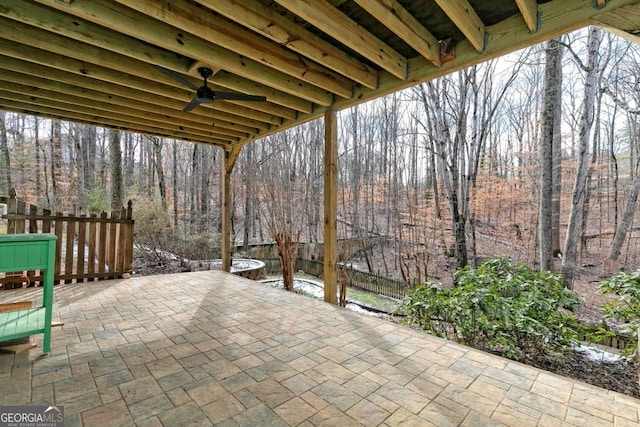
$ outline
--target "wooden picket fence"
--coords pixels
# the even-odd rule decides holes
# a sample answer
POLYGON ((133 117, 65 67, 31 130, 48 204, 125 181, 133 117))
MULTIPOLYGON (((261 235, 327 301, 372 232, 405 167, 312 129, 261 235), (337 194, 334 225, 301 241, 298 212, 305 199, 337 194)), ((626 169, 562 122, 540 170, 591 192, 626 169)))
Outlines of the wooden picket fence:
MULTIPOLYGON (((49 209, 40 209, 13 196, 0 198, 0 204, 7 204, 7 214, 0 218, 7 220, 7 234, 38 233, 54 233, 57 237, 54 283, 65 283, 91 281, 117 278, 132 271, 133 253, 134 223, 132 216, 132 204, 130 200, 127 207, 110 213, 103 212, 99 215, 75 215, 59 213, 52 214, 49 209)), ((3 289, 10 289, 17 286, 22 286, 24 282, 37 283, 43 279, 39 271, 6 274, 0 278, 3 289)))
MULTIPOLYGON (((409 284, 401 281, 395 280, 361 271, 346 267, 347 285, 397 299, 403 299, 411 288, 409 284)), ((322 275, 323 263, 318 261, 298 258, 296 262, 296 271, 301 270, 307 273, 318 277, 322 275)), ((265 263, 268 273, 277 274, 281 272, 280 262, 279 258, 258 258, 265 263)))

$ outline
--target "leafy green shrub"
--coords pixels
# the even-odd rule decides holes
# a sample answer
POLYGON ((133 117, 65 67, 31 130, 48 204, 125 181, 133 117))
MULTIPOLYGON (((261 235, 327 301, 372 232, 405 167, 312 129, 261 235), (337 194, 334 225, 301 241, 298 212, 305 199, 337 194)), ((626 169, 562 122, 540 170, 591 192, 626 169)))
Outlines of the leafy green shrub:
MULTIPOLYGON (((602 295, 615 295, 619 297, 602 305, 605 316, 605 320, 622 323, 622 326, 628 328, 632 338, 624 351, 625 356, 630 356, 636 352, 638 341, 638 328, 640 324, 640 270, 633 272, 623 272, 609 279, 602 281, 599 287, 599 293, 602 295)), ((608 328, 604 328, 604 333, 606 333, 608 328)))
POLYGON ((438 288, 434 285, 417 287, 406 299, 400 309, 407 313, 410 322, 418 324, 431 333, 487 351, 496 352, 517 360, 527 355, 547 353, 565 348, 577 339, 577 322, 574 314, 567 310, 573 308, 578 302, 574 294, 562 286, 559 276, 546 272, 539 272, 508 258, 495 258, 484 263, 475 270, 467 267, 458 271, 455 276, 455 286, 447 289, 438 288))

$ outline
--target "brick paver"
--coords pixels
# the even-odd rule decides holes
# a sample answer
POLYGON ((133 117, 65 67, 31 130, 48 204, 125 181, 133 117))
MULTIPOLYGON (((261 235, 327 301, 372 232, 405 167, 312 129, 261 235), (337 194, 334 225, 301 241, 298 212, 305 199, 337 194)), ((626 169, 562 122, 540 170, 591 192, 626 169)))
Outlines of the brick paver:
MULTIPOLYGON (((55 286, 54 320, 64 322, 64 326, 54 328, 51 354, 43 357, 39 348, 14 355, 0 353, 0 405, 51 404, 64 405, 68 426, 138 425, 143 426, 208 425, 297 425, 304 426, 367 425, 463 426, 492 425, 525 426, 569 425, 620 426, 640 425, 640 401, 471 349, 384 320, 368 317, 303 296, 278 290, 225 273, 212 271, 55 286)), ((30 289, 0 293, 0 303, 35 298, 38 292, 30 289)), ((30 338, 41 345, 41 336, 30 338)))

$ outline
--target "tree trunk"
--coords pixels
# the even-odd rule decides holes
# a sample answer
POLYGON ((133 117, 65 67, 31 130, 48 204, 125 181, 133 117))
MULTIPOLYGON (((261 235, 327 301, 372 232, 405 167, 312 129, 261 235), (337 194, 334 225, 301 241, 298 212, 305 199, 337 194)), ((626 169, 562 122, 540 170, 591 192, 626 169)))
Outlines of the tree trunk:
POLYGON ((152 138, 154 147, 155 155, 155 167, 158 178, 158 184, 161 201, 162 208, 166 211, 167 207, 166 192, 166 185, 163 166, 163 158, 162 156, 163 142, 161 138, 152 138))
POLYGON ((255 144, 248 144, 245 149, 246 155, 246 160, 244 174, 245 185, 244 186, 245 197, 244 202, 244 222, 243 245, 243 249, 246 253, 249 249, 250 237, 254 228, 253 199, 256 195, 254 194, 252 185, 254 178, 254 173, 253 156, 255 148, 255 144))
POLYGON ((39 138, 39 130, 40 120, 38 117, 34 117, 34 128, 35 150, 35 169, 36 191, 36 199, 39 200, 42 195, 42 191, 40 157, 40 152, 41 148, 39 138))
POLYGON ((552 259, 556 242, 559 252, 559 217, 560 195, 554 178, 559 180, 561 155, 560 148, 559 122, 558 122, 561 104, 562 67, 561 63, 562 51, 558 39, 553 39, 548 42, 545 52, 546 57, 542 119, 542 128, 540 144, 540 192, 539 215, 539 243, 540 271, 553 271, 552 259))
POLYGON ((562 85, 563 75, 562 64, 563 48, 559 41, 555 39, 550 41, 556 48, 554 63, 556 80, 555 89, 553 96, 553 126, 552 149, 552 185, 551 208, 551 251, 553 257, 557 257, 561 252, 560 225, 561 200, 562 180, 562 135, 561 131, 562 115, 562 85))
POLYGON ((60 198, 60 191, 62 171, 61 170, 62 159, 61 124, 60 120, 52 120, 52 129, 50 143, 51 171, 51 186, 52 192, 49 204, 53 211, 59 209, 58 201, 60 198))
POLYGON ((299 231, 295 237, 287 232, 283 232, 275 234, 275 238, 281 262, 282 271, 283 277, 284 289, 290 291, 294 291, 294 287, 293 283, 300 233, 299 231))
POLYGON ((172 145, 172 174, 173 196, 173 221, 174 229, 178 230, 177 229, 178 225, 178 187, 177 172, 178 174, 177 165, 178 161, 177 156, 177 141, 173 140, 172 145))
POLYGON ((619 255, 623 244, 630 229, 634 215, 638 196, 640 189, 640 169, 636 167, 636 174, 632 186, 628 195, 625 207, 620 223, 615 232, 612 244, 607 256, 607 264, 612 263, 616 261, 619 255))
POLYGON ((124 198, 123 192, 122 167, 122 159, 120 141, 120 131, 116 130, 110 130, 109 141, 110 177, 111 201, 111 210, 119 210, 124 206, 123 202, 124 198))
POLYGON ((583 110, 580 121, 579 147, 577 171, 572 194, 572 200, 567 232, 565 242, 565 249, 563 259, 563 285, 572 290, 576 269, 578 244, 580 239, 583 211, 587 188, 586 189, 589 161, 589 140, 594 114, 594 107, 596 94, 597 72, 597 56, 602 32, 596 27, 591 27, 589 31, 588 43, 588 61, 585 81, 583 110))
POLYGON ((77 125, 76 128, 76 133, 74 138, 76 155, 77 179, 76 197, 78 206, 82 212, 86 213, 87 203, 85 195, 87 187, 85 170, 86 168, 86 151, 84 145, 84 134, 86 126, 77 125))
POLYGON ((6 118, 6 112, 0 112, 0 160, 1 171, 3 171, 2 177, 0 177, 0 183, 4 183, 4 186, 0 186, 0 194, 8 195, 10 190, 13 188, 11 172, 10 154, 9 152, 5 118, 6 118))

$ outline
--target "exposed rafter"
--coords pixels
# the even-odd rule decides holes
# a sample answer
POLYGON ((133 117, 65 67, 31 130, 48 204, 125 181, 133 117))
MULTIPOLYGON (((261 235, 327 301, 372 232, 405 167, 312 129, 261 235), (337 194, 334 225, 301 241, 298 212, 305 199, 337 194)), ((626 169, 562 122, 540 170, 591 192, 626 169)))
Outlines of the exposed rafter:
MULTIPOLYGON (((331 105, 334 97, 327 91, 273 69, 263 64, 244 57, 232 51, 208 42, 201 38, 191 35, 180 29, 157 20, 138 12, 106 0, 76 0, 69 5, 63 5, 45 0, 40 0, 83 19, 89 20, 126 35, 194 59, 208 63, 225 70, 294 96, 325 106, 331 105)), ((217 82, 218 73, 212 82, 217 82)), ((266 95, 262 93, 252 93, 256 95, 266 95)))
MULTIPOLYGON (((296 78, 345 98, 350 98, 353 92, 353 83, 344 77, 311 61, 302 61, 295 53, 240 26, 229 22, 215 15, 205 8, 188 3, 174 3, 171 8, 167 8, 163 1, 155 0, 115 0, 121 4, 157 19, 161 19, 166 23, 206 40, 211 43, 268 66, 275 70, 296 78), (194 16, 198 16, 199 20, 193 20, 194 16)), ((223 69, 225 64, 218 64, 223 69)))
POLYGON ((396 0, 355 0, 358 4, 411 46, 423 56, 437 66, 441 66, 439 43, 437 39, 426 29, 396 0))
POLYGON ((536 32, 538 25, 538 9, 536 0, 516 0, 516 3, 530 32, 536 32))
POLYGON ((246 143, 321 116, 327 111, 343 109, 594 23, 637 42, 640 32, 640 0, 528 0, 485 4, 463 0, 189 0, 0 0, 0 108, 192 141, 216 144, 235 154, 246 143), (265 96, 269 102, 217 101, 186 113, 182 110, 203 82, 196 69, 203 66, 216 70, 208 82, 212 90, 265 96), (452 40, 448 47, 456 54, 444 62, 438 40, 452 40))
POLYGON ((371 89, 376 89, 379 74, 373 69, 342 50, 316 36, 282 16, 265 7, 256 0, 244 0, 240 2, 233 0, 196 0, 201 4, 231 19, 263 36, 300 54, 371 89))
POLYGON ((195 116, 183 113, 180 120, 176 120, 173 109, 160 106, 154 108, 153 104, 105 93, 100 91, 85 88, 66 83, 62 83, 42 78, 35 79, 27 75, 5 70, 0 70, 0 80, 13 83, 7 86, 9 90, 27 95, 35 95, 43 97, 48 94, 52 100, 62 99, 66 102, 73 99, 76 104, 91 107, 101 107, 107 110, 122 112, 129 111, 133 115, 137 115, 142 119, 179 126, 185 129, 191 129, 220 135, 220 138, 239 139, 245 138, 250 134, 255 133, 257 129, 231 122, 216 119, 212 119, 204 123, 194 120, 195 116))
POLYGON ((276 2, 345 45, 357 51, 370 60, 386 70, 397 78, 404 79, 407 74, 407 59, 363 28, 325 0, 276 0, 276 2))
POLYGON ((486 29, 484 24, 467 0, 434 0, 438 5, 456 25, 462 32, 472 45, 480 52, 485 49, 485 39, 486 29))

